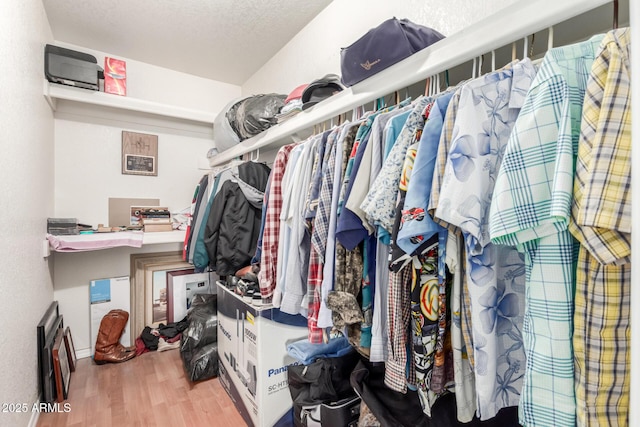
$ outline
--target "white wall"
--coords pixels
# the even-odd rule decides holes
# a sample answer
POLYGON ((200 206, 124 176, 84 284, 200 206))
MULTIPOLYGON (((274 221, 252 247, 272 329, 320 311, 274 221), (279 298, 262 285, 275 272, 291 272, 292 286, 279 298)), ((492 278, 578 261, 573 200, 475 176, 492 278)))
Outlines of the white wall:
POLYGON ((181 107, 201 110, 217 114, 230 100, 240 96, 240 87, 236 85, 220 82, 160 67, 134 60, 91 49, 90 47, 78 46, 62 42, 56 41, 56 45, 76 50, 94 55, 97 59, 99 65, 104 68, 104 57, 109 56, 126 61, 127 81, 127 96, 181 107))
MULTIPOLYGON (((197 125, 191 125, 193 131, 183 129, 185 123, 168 120, 159 120, 140 115, 124 114, 95 108, 87 113, 83 106, 67 105, 59 109, 55 121, 55 217, 76 217, 80 222, 93 225, 108 224, 108 198, 113 197, 142 198, 158 198, 163 206, 167 206, 175 212, 190 206, 195 186, 206 171, 199 168, 205 160, 207 151, 211 146, 211 126, 204 130, 197 125), (158 135, 158 176, 143 176, 125 175, 121 173, 121 147, 123 130, 158 135)), ((89 312, 89 282, 96 279, 129 275, 129 257, 131 253, 179 250, 182 244, 147 246, 140 250, 122 248, 79 254, 54 254, 55 265, 54 276, 55 289, 54 296, 59 303, 66 322, 72 329, 77 350, 82 353, 90 347, 89 312)), ((228 97, 238 97, 240 87, 204 81, 205 79, 150 66, 127 59, 128 75, 136 75, 134 64, 143 72, 149 72, 150 78, 130 86, 129 96, 186 107, 210 110, 219 108, 228 102, 228 97), (161 96, 164 85, 171 80, 171 90, 161 96), (183 97, 178 96, 182 87, 186 88, 183 97)), ((131 331, 137 337, 141 331, 131 331)))
POLYGON ((476 1, 460 0, 443 1, 439 0, 335 0, 300 32, 264 66, 242 85, 242 96, 260 93, 274 92, 287 94, 300 84, 307 83, 328 73, 340 74, 340 48, 348 46, 372 28, 392 17, 407 18, 416 23, 436 29, 446 36, 454 33, 517 1, 518 0, 480 0, 476 1))
POLYGON ((205 158, 210 142, 206 139, 163 132, 149 128, 142 129, 138 126, 127 123, 120 127, 67 120, 55 119, 55 216, 60 217, 75 217, 82 223, 96 225, 100 223, 108 224, 108 197, 144 198, 159 198, 162 205, 166 205, 174 211, 190 206, 194 188, 205 171, 198 169, 198 161, 205 158), (158 176, 123 175, 121 171, 122 153, 122 130, 147 133, 158 135, 158 176))
MULTIPOLYGON (((151 115, 115 111, 111 109, 59 102, 55 122, 55 217, 76 217, 80 222, 93 225, 108 224, 108 197, 142 198, 158 198, 163 206, 167 206, 175 212, 190 206, 195 186, 206 171, 198 168, 207 166, 206 154, 212 143, 212 126, 206 124, 155 117, 151 115), (123 130, 158 135, 158 176, 143 176, 125 175, 121 173, 121 147, 123 130)), ((90 334, 89 284, 91 280, 129 275, 131 253, 174 251, 181 249, 182 244, 149 245, 141 249, 119 248, 96 252, 72 254, 54 253, 54 281, 55 285, 54 298, 58 300, 67 325, 71 326, 77 351, 84 355, 91 346, 90 334)), ((127 62, 127 96, 187 108, 216 113, 232 99, 240 96, 240 87, 154 66, 130 59, 119 57, 127 62)), ((54 44, 93 54, 101 65, 109 54, 83 47, 57 42, 54 44)), ((131 331, 136 338, 142 331, 131 331)))
POLYGON ((53 299, 52 280, 48 261, 42 257, 42 243, 46 229, 46 218, 53 213, 53 132, 54 126, 52 114, 42 95, 43 46, 53 39, 42 4, 39 0, 4 0, 0 17, 0 76, 0 133, 2 152, 0 156, 0 237, 0 323, 4 329, 0 337, 0 369, 2 376, 0 383, 0 403, 26 403, 29 407, 28 413, 0 413, 0 426, 27 426, 31 416, 31 405, 39 398, 36 327, 41 317, 53 299))
MULTIPOLYGON (((69 325, 73 333, 73 338, 76 349, 82 355, 88 355, 91 347, 90 334, 90 319, 89 284, 91 280, 126 276, 130 276, 130 254, 179 251, 182 247, 181 243, 145 246, 139 249, 124 247, 98 251, 79 253, 56 253, 54 273, 55 290, 54 295, 59 302, 61 311, 64 315, 65 325, 69 325)), ((133 337, 138 337, 142 331, 129 331, 133 337)))

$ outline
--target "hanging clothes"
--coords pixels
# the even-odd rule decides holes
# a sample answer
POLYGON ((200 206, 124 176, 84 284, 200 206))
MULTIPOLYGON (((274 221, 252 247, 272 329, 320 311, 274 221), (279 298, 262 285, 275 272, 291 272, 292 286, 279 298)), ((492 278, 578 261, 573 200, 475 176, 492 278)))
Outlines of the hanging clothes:
POLYGON ((603 425, 628 426, 630 367, 630 327, 631 247, 631 119, 630 96, 631 89, 630 59, 630 29, 625 28, 609 32, 602 41, 588 80, 584 102, 574 185, 574 193, 569 230, 580 243, 577 269, 573 343, 574 347, 577 412, 578 426, 603 425))
POLYGON ((209 217, 207 221, 204 241, 208 252, 211 267, 221 276, 232 275, 241 268, 249 265, 252 257, 255 252, 260 226, 261 211, 264 193, 270 170, 264 163, 247 162, 231 169, 232 179, 224 183, 219 192, 214 199, 209 217))
POLYGON ((280 148, 275 158, 270 176, 269 201, 263 222, 264 224, 264 230, 262 242, 262 251, 260 265, 260 271, 258 277, 262 298, 272 298, 276 282, 276 268, 278 261, 277 244, 280 228, 280 222, 279 218, 282 210, 282 179, 288 163, 290 154, 296 144, 290 144, 280 148))
MULTIPOLYGON (((305 216, 310 237, 310 248, 309 265, 307 275, 308 326, 309 334, 308 338, 310 343, 319 344, 323 342, 323 329, 317 325, 320 308, 320 304, 324 253, 320 256, 320 248, 318 243, 321 239, 320 234, 325 234, 327 223, 316 220, 323 178, 329 168, 329 159, 333 156, 335 163, 335 152, 333 148, 335 141, 335 131, 327 131, 322 134, 312 171, 312 179, 306 204, 307 208, 305 216)), ((323 220, 325 216, 319 218, 323 220)))
MULTIPOLYGON (((518 245, 525 254, 526 278, 526 307, 523 334, 527 363, 521 397, 520 422, 528 426, 574 426, 576 413, 572 343, 575 272, 577 246, 568 229, 573 189, 574 165, 580 128, 580 120, 586 85, 590 69, 603 36, 599 34, 584 42, 548 51, 530 88, 506 148, 501 168, 497 176, 490 214, 490 232, 493 243, 508 245, 518 245)), ((479 362, 476 355, 476 371, 479 362)))
POLYGON ((273 306, 280 309, 283 294, 285 289, 285 282, 284 277, 288 259, 290 242, 291 228, 284 220, 287 215, 292 202, 291 197, 291 193, 295 180, 294 173, 298 161, 307 147, 307 143, 301 143, 291 151, 288 163, 282 178, 281 188, 282 196, 282 205, 279 216, 276 218, 279 222, 279 231, 277 241, 277 262, 274 263, 276 271, 275 278, 275 285, 271 285, 274 289, 272 300, 273 306))
POLYGON ((495 181, 510 134, 527 91, 536 73, 530 60, 525 60, 486 75, 464 85, 461 92, 454 130, 454 136, 446 165, 439 204, 435 213, 436 217, 461 229, 466 244, 467 264, 467 285, 471 301, 477 401, 480 420, 486 420, 495 417, 500 409, 518 405, 525 363, 522 336, 522 329, 524 309, 524 258, 514 246, 492 245, 489 238, 488 215, 495 181))
POLYGON ((306 205, 306 198, 311 181, 314 161, 322 141, 321 135, 315 135, 303 145, 303 150, 293 172, 288 206, 282 211, 281 220, 281 227, 285 226, 290 230, 288 250, 286 261, 282 266, 282 275, 280 279, 283 291, 280 306, 281 311, 291 315, 302 314, 307 317, 308 302, 306 298, 310 247, 310 238, 304 217, 304 212, 306 205))
POLYGON ((326 240, 324 234, 319 234, 317 244, 323 266, 320 307, 318 317, 318 326, 322 328, 333 327, 332 312, 326 305, 327 296, 334 288, 336 273, 335 267, 336 255, 336 246, 335 231, 337 223, 337 209, 341 183, 345 165, 360 122, 346 124, 342 128, 335 144, 335 159, 331 160, 334 164, 333 172, 329 169, 326 177, 323 181, 323 186, 321 192, 321 198, 316 221, 321 221, 322 226, 327 223, 326 240))

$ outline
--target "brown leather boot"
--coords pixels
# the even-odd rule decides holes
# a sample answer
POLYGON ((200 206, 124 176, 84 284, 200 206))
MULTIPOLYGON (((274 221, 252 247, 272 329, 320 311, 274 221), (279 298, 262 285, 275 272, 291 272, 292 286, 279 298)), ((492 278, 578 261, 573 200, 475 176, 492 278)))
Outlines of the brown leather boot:
POLYGON ((98 364, 123 362, 135 357, 135 352, 123 346, 119 341, 130 315, 125 310, 112 310, 102 318, 95 346, 94 362, 98 364))

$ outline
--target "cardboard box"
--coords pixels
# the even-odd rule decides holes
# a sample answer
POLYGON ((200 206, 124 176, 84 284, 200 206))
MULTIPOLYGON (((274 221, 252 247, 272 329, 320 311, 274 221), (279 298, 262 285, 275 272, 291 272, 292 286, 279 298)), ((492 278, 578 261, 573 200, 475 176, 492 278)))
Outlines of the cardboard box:
POLYGON ((143 229, 145 233, 148 232, 168 232, 173 231, 172 224, 170 223, 168 224, 144 224, 144 228, 143 229))
MULTIPOLYGON (((276 425, 292 425, 288 421, 293 421, 291 414, 292 402, 287 379, 288 365, 300 363, 286 353, 286 345, 307 337, 308 333, 307 327, 280 323, 274 320, 277 316, 276 310, 271 305, 258 307, 248 303, 218 282, 217 296, 218 300, 218 333, 219 379, 246 423, 258 427, 270 427, 276 425)), ((302 316, 288 316, 292 318, 302 316)))
POLYGON ((115 58, 105 57, 104 76, 104 92, 124 96, 126 96, 126 62, 115 58))

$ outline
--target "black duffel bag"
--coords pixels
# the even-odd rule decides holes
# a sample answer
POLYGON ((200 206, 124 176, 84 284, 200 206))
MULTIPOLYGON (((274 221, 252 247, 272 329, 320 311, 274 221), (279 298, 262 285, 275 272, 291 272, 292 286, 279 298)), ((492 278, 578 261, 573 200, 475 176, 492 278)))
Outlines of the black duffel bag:
MULTIPOLYGON (((351 373, 361 358, 356 351, 339 357, 321 358, 308 365, 290 365, 287 370, 289 390, 293 401, 294 419, 296 426, 310 427, 328 424, 322 423, 321 416, 323 409, 330 419, 343 418, 347 419, 351 413, 351 408, 356 404, 355 400, 357 396, 350 383, 351 373), (344 404, 351 401, 352 405, 344 404), (335 405, 339 401, 342 405, 335 405), (323 404, 328 407, 322 408, 323 404)), ((353 413, 354 419, 358 413, 353 413)), ((341 427, 336 425, 331 427, 341 427)))

